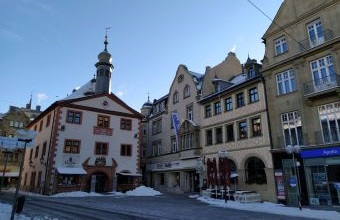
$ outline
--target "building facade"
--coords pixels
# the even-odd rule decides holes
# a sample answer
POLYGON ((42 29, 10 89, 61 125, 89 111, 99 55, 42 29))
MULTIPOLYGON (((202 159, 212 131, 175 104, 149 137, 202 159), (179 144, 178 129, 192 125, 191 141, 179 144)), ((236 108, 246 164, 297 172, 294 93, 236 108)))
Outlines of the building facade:
MULTIPOLYGON (((36 109, 31 109, 31 105, 32 99, 28 103, 25 108, 13 106, 10 106, 8 111, 5 113, 0 115, 0 166, 1 174, 0 178, 2 183, 1 187, 10 187, 15 186, 18 180, 19 174, 19 170, 20 160, 22 155, 22 151, 7 145, 10 143, 15 144, 7 140, 16 135, 16 131, 19 129, 23 129, 36 117, 41 113, 40 106, 37 106, 36 109)), ((18 145, 18 141, 14 143, 18 145)))
POLYGON ((96 77, 67 97, 54 103, 28 125, 28 129, 37 131, 34 147, 27 149, 25 157, 24 170, 21 184, 25 190, 46 194, 53 194, 68 191, 79 191, 110 192, 114 190, 124 191, 133 188, 139 184, 141 178, 139 157, 140 149, 140 122, 142 115, 131 108, 116 96, 110 92, 110 82, 113 68, 111 55, 107 50, 107 40, 105 39, 105 50, 98 55, 99 60, 96 64, 97 70, 96 77))
POLYGON ((206 168, 207 187, 210 189, 224 189, 228 186, 233 190, 246 190, 259 192, 262 200, 275 202, 275 185, 273 179, 273 166, 272 157, 270 152, 271 146, 264 83, 259 71, 261 66, 256 61, 249 58, 246 63, 242 66, 234 53, 229 53, 225 61, 218 65, 212 68, 207 68, 203 85, 203 94, 200 100, 202 121, 201 128, 201 140, 203 147, 202 155, 206 168), (227 159, 227 172, 223 172, 223 159, 227 159))
POLYGON ((199 192, 200 177, 196 172, 196 161, 201 155, 200 132, 200 113, 199 106, 197 102, 201 92, 202 75, 188 70, 185 65, 179 65, 172 83, 169 90, 169 94, 153 102, 151 113, 147 118, 148 142, 149 149, 147 152, 148 160, 146 169, 149 177, 148 184, 160 191, 183 192, 199 192))
POLYGON ((340 78, 339 74, 340 68, 340 27, 338 23, 340 16, 340 2, 336 0, 310 1, 306 0, 297 1, 290 0, 284 0, 272 23, 264 35, 265 51, 262 73, 265 78, 269 113, 273 145, 272 155, 273 153, 276 184, 282 185, 277 192, 277 198, 282 202, 296 204, 300 200, 303 204, 326 205, 340 205, 340 199, 340 101, 340 78))

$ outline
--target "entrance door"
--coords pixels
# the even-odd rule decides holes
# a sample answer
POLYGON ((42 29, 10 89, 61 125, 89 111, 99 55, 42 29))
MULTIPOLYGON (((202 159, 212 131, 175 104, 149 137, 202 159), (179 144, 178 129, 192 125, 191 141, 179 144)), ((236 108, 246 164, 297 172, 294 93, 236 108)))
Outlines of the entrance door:
MULTIPOLYGON (((95 179, 95 183, 90 183, 95 185, 95 192, 99 193, 106 192, 106 181, 107 179, 105 174, 101 173, 96 173, 92 175, 95 176, 94 181, 95 179)), ((94 178, 90 178, 90 180, 92 179, 94 178)))
POLYGON ((296 163, 296 159, 293 163, 293 160, 291 159, 284 159, 283 161, 283 165, 285 181, 285 187, 287 190, 287 200, 288 204, 298 204, 298 199, 299 191, 298 193, 299 187, 299 183, 298 178, 297 169, 294 165, 294 162, 296 163))
POLYGON ((339 205, 340 203, 340 165, 328 165, 326 169, 327 169, 328 178, 328 182, 331 196, 332 204, 335 205, 339 205))

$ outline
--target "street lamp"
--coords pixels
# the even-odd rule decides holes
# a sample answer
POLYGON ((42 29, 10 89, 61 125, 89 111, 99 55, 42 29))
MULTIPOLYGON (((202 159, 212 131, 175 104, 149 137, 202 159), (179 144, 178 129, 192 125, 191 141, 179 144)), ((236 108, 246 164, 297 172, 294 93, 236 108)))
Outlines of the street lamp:
POLYGON ((16 136, 20 142, 24 142, 23 154, 20 165, 18 180, 17 182, 15 194, 12 206, 11 218, 9 219, 12 220, 14 219, 14 216, 17 206, 18 195, 20 186, 21 179, 25 157, 26 148, 28 143, 29 143, 33 140, 35 136, 35 132, 34 131, 18 130, 17 129, 16 136))
POLYGON ((295 162, 295 153, 297 153, 297 155, 300 151, 300 146, 298 145, 287 145, 286 147, 286 151, 288 154, 292 154, 293 164, 294 170, 296 174, 298 188, 297 193, 297 197, 298 201, 299 209, 302 210, 301 197, 301 190, 299 172, 299 168, 298 168, 300 165, 299 161, 295 162))

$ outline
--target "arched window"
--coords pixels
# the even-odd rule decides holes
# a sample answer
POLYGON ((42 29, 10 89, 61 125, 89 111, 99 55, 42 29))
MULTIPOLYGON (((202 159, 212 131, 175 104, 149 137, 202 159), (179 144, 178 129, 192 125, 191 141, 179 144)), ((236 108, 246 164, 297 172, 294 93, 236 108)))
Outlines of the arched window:
POLYGON ((179 94, 176 90, 173 95, 173 104, 180 102, 179 101, 179 94))
POLYGON ((188 85, 186 85, 183 92, 183 97, 185 98, 190 97, 190 86, 188 85))
POLYGON ((252 157, 248 158, 245 164, 246 172, 246 183, 251 184, 255 183, 256 184, 265 184, 267 183, 265 171, 265 166, 262 160, 257 157, 252 157))

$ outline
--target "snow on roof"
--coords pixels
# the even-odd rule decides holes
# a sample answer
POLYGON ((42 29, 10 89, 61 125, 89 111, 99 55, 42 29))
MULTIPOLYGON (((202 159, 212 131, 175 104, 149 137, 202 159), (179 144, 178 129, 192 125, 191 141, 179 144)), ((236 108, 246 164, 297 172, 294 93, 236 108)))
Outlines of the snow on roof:
POLYGON ((73 91, 74 92, 63 99, 61 100, 68 100, 72 99, 81 98, 87 96, 89 94, 94 94, 95 86, 95 80, 93 79, 92 78, 89 82, 82 86, 78 89, 73 91))
POLYGON ((236 76, 231 80, 229 81, 233 83, 236 85, 241 83, 247 80, 246 76, 244 75, 246 74, 240 74, 236 76))

